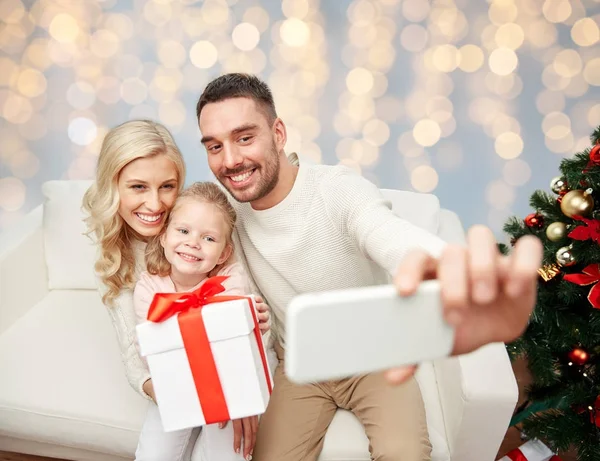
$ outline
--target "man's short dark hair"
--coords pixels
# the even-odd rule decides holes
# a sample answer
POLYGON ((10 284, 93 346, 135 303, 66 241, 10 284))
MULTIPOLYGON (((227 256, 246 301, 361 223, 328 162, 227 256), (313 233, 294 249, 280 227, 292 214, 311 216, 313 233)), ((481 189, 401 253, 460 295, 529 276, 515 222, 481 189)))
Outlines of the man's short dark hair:
POLYGON ((208 104, 222 101, 233 98, 245 97, 254 100, 258 107, 264 111, 270 123, 273 123, 277 117, 273 97, 270 89, 267 84, 254 75, 239 73, 231 73, 220 76, 209 83, 200 97, 196 108, 197 118, 199 119, 202 109, 208 104))

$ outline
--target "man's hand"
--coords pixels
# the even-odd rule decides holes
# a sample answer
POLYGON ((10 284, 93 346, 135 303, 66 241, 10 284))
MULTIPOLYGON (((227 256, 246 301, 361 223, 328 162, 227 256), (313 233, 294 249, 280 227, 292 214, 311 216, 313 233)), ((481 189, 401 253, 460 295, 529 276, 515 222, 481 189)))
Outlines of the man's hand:
MULTIPOLYGON (((234 437, 233 446, 235 452, 238 453, 242 452, 244 459, 248 460, 252 460, 252 453, 256 440, 256 435, 258 427, 258 417, 256 416, 233 420, 234 437)), ((218 424, 220 428, 224 428, 227 424, 227 422, 218 424)))
POLYGON ((255 298, 257 313, 258 320, 260 329, 263 336, 270 328, 269 319, 270 321, 270 311, 268 305, 264 303, 263 297, 257 295, 255 298))
POLYGON ((156 399, 154 391, 153 384, 151 379, 147 379, 143 384, 142 389, 147 395, 151 397, 154 402, 156 403, 156 399))
MULTIPOLYGON (((456 328, 453 355, 471 352, 486 344, 496 342, 511 342, 520 336, 526 328, 535 304, 537 292, 537 271, 542 261, 542 243, 534 236, 525 236, 518 240, 510 256, 503 256, 499 253, 492 231, 483 226, 475 226, 469 230, 467 248, 449 245, 438 260, 421 250, 412 251, 402 261, 393 280, 400 296, 408 296, 415 293, 421 281, 428 279, 439 279, 445 317, 447 322, 456 328)), ((385 375, 391 384, 401 384, 416 371, 416 365, 388 370, 385 375)))

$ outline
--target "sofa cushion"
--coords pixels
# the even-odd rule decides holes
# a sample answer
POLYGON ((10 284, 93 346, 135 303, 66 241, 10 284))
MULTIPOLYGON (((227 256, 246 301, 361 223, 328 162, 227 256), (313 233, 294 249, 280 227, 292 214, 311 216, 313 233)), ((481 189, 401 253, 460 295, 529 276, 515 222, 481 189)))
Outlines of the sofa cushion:
POLYGON ((90 238, 83 234, 88 230, 83 220, 85 216, 81 209, 83 195, 92 183, 91 181, 49 181, 44 184, 42 189, 45 197, 44 210, 44 236, 45 254, 48 271, 49 289, 96 289, 94 270, 94 264, 96 252, 96 247, 90 238))
POLYGON ((34 439, 42 443, 49 443, 128 457, 133 455, 148 402, 129 387, 120 357, 113 327, 96 291, 52 291, 0 336, 0 370, 10 370, 0 378, 0 435, 23 439, 34 439))

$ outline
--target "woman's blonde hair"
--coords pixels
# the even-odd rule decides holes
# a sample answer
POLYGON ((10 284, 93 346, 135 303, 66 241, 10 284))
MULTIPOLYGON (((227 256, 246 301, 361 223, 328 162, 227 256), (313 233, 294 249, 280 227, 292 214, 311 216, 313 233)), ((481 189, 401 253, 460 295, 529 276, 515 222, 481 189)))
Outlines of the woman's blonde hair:
POLYGON ((218 265, 210 271, 209 276, 215 275, 220 270, 233 262, 234 258, 234 248, 232 236, 236 220, 236 213, 224 192, 223 192, 219 186, 211 182, 196 182, 184 190, 178 197, 166 223, 161 231, 161 235, 155 237, 148 243, 146 254, 146 259, 147 271, 153 275, 166 276, 170 274, 171 270, 171 266, 165 256, 163 247, 160 241, 162 234, 166 232, 172 217, 185 200, 193 200, 214 205, 222 214, 228 228, 226 248, 230 246, 230 254, 226 261, 218 265))
POLYGON ((96 179, 84 196, 82 206, 88 216, 85 220, 88 227, 88 235, 92 234, 100 247, 100 254, 95 264, 95 270, 107 289, 102 298, 105 305, 110 306, 123 289, 134 287, 135 258, 133 246, 137 238, 135 233, 125 222, 118 213, 120 198, 118 187, 119 176, 124 167, 137 159, 163 155, 172 161, 176 168, 178 187, 181 191, 185 177, 185 166, 183 158, 169 131, 161 124, 148 120, 133 120, 124 123, 110 130, 104 138, 98 160, 96 179))

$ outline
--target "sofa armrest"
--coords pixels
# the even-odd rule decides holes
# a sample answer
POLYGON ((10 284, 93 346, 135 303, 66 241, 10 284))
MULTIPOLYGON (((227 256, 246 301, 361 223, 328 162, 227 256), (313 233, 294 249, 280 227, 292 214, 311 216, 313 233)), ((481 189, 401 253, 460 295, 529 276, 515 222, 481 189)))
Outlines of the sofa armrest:
POLYGON ((449 446, 452 460, 469 461, 493 461, 499 449, 508 428, 518 397, 518 387, 504 343, 494 343, 485 346, 469 354, 436 361, 434 365, 449 446))
POLYGON ((42 217, 43 213, 42 204, 29 213, 21 220, 0 234, 0 334, 9 327, 30 308, 44 298, 48 291, 47 270, 44 255, 42 217))
POLYGON ((438 236, 448 243, 462 245, 466 244, 465 232, 458 216, 453 212, 446 209, 440 209, 440 219, 439 223, 438 236))

